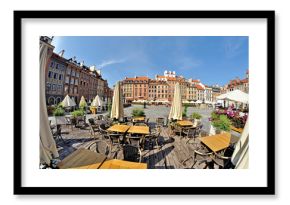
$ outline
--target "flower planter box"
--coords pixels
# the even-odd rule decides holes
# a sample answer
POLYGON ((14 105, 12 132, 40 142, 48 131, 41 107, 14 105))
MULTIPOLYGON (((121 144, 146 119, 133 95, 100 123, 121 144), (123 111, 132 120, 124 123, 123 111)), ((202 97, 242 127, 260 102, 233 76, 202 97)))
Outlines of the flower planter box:
POLYGON ((239 133, 242 133, 243 132, 243 128, 237 128, 233 126, 231 126, 231 130, 235 131, 239 133))

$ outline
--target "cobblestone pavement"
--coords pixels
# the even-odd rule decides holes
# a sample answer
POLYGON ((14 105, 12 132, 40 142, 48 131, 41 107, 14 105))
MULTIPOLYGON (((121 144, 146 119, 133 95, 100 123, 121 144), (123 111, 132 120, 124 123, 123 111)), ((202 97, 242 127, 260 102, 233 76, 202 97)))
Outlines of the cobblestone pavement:
MULTIPOLYGON (((151 106, 146 105, 146 106, 145 110, 143 105, 132 105, 131 107, 125 108, 124 114, 126 115, 124 116, 129 116, 133 115, 131 114, 133 109, 138 108, 143 109, 147 118, 149 118, 149 122, 156 122, 156 118, 161 117, 167 119, 168 116, 170 111, 170 107, 166 107, 165 105, 151 106)), ((209 131, 210 123, 208 119, 213 109, 201 109, 192 107, 188 107, 188 111, 187 113, 189 117, 193 112, 196 112, 202 115, 202 119, 201 120, 203 125, 203 129, 207 132, 209 131)))
MULTIPOLYGON (((161 117, 167 119, 168 116, 170 111, 170 107, 166 107, 165 105, 152 106, 146 105, 145 109, 143 105, 132 105, 132 106, 125 108, 124 111, 125 116, 132 116, 132 110, 136 108, 138 108, 143 109, 147 118, 149 118, 149 122, 156 122, 156 118, 161 117)), ((202 119, 201 119, 203 126, 203 130, 209 133, 210 123, 208 119, 210 117, 210 113, 214 110, 212 109, 203 109, 191 107, 188 107, 188 111, 187 113, 189 117, 193 112, 196 112, 202 115, 202 119)), ((99 113, 95 115, 91 114, 88 114, 86 118, 87 119, 98 116, 99 115, 107 115, 108 113, 109 112, 105 112, 103 113, 99 113)), ((57 121, 60 123, 65 120, 64 119, 63 117, 58 117, 57 121)), ((52 120, 52 124, 55 124, 55 117, 49 117, 49 120, 52 120)))

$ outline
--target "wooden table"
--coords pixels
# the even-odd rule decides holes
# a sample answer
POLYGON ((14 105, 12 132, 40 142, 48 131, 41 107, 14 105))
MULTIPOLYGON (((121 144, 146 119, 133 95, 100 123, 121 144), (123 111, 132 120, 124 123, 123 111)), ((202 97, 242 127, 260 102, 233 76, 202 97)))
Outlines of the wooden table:
POLYGON ((128 131, 127 130, 131 127, 127 125, 115 125, 111 126, 111 127, 107 129, 107 131, 114 132, 124 133, 128 131))
POLYGON ((75 151, 71 154, 69 155, 57 165, 60 169, 65 169, 69 168, 78 169, 80 168, 85 169, 97 169, 107 158, 106 156, 89 150, 82 148, 75 151))
POLYGON ((145 121, 145 117, 133 117, 133 121, 145 121))
POLYGON ((177 121, 177 125, 181 126, 182 127, 186 127, 195 125, 190 121, 186 120, 179 120, 181 121, 177 121))
POLYGON ((106 161, 98 168, 101 169, 147 169, 147 163, 139 163, 127 161, 115 159, 113 159, 111 160, 106 161))
POLYGON ((149 130, 149 126, 131 126, 129 130, 128 129, 128 133, 137 134, 143 134, 147 135, 145 134, 150 134, 149 130))
POLYGON ((221 133, 223 134, 219 134, 211 136, 203 137, 199 138, 201 142, 207 146, 210 149, 215 152, 221 151, 222 150, 228 147, 229 147, 231 139, 231 134, 229 133, 221 133))

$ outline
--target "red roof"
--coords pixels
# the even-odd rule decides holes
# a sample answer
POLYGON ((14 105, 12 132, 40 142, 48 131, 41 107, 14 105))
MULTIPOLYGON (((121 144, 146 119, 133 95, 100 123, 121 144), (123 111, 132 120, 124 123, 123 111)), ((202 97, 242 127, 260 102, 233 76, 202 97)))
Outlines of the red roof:
POLYGON ((248 78, 241 80, 242 83, 248 83, 249 82, 248 78))
POLYGON ((199 80, 192 80, 192 82, 200 83, 199 82, 201 81, 199 80))
POLYGON ((194 86, 199 90, 204 90, 204 88, 200 85, 199 86, 198 84, 194 86))
POLYGON ((130 80, 134 81, 141 80, 146 80, 150 79, 146 76, 138 76, 134 78, 125 78, 125 80, 130 80))

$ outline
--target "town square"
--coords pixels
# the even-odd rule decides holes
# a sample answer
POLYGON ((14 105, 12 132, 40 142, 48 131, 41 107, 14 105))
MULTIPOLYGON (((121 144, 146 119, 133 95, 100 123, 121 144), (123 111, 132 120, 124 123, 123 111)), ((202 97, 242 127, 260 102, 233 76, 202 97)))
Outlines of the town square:
POLYGON ((40 84, 43 98, 41 112, 40 169, 183 169, 248 169, 249 130, 248 126, 249 104, 248 96, 249 92, 248 37, 83 37, 56 37, 40 36, 40 65, 44 67, 40 84), (101 50, 98 55, 99 59, 114 55, 114 59, 88 63, 86 58, 91 59, 89 50, 95 46, 101 50), (169 66, 164 63, 170 62, 169 66))

